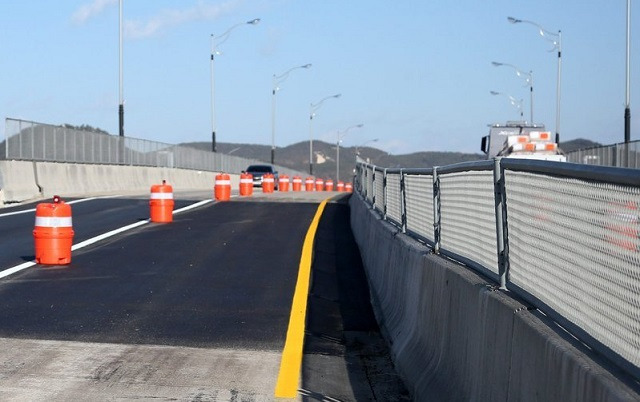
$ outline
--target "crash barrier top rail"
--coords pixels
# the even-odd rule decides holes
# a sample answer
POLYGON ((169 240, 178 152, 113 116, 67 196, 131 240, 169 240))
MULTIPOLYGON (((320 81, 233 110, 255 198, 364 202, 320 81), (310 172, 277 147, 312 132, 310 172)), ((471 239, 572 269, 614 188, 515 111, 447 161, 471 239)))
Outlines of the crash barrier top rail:
POLYGON ((640 169, 640 140, 635 140, 628 143, 621 143, 610 145, 592 147, 573 151, 565 153, 569 162, 594 165, 617 167, 624 167, 640 169))
POLYGON ((431 247, 432 251, 465 264, 491 279, 502 289, 515 293, 549 316, 589 346, 603 354, 640 380, 640 179, 636 170, 522 159, 500 158, 494 160, 463 163, 425 169, 388 169, 357 161, 356 189, 367 203, 386 221, 431 247))
MULTIPOLYGON (((252 164, 266 164, 261 161, 201 150, 185 146, 174 145, 128 137, 123 137, 22 120, 7 118, 5 124, 5 142, 0 144, 0 159, 15 160, 31 160, 56 162, 166 167, 208 171, 221 171, 233 173, 239 173, 252 164)), ((281 166, 275 166, 281 174, 294 175, 303 173, 281 166)))

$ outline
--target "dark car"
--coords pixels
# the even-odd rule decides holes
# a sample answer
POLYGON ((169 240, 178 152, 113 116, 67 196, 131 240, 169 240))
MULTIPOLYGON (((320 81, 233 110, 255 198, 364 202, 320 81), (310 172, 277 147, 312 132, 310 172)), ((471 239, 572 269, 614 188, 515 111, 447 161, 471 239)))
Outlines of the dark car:
POLYGON ((269 173, 273 174, 274 178, 274 187, 277 191, 278 187, 278 182, 279 178, 278 176, 278 172, 274 170, 273 166, 269 165, 250 165, 244 172, 252 174, 253 178, 253 187, 262 187, 262 178, 264 174, 269 173))

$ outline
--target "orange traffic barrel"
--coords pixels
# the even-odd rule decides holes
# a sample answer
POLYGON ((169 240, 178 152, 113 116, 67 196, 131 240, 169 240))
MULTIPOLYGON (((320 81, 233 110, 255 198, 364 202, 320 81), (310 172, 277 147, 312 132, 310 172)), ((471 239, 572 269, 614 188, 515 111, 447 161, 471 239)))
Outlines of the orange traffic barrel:
POLYGON ((332 179, 327 179, 325 183, 325 191, 333 191, 334 184, 332 179))
POLYGON ((317 178, 315 182, 315 190, 318 191, 323 191, 324 187, 324 182, 321 178, 317 178))
POLYGON ((298 192, 301 191, 302 180, 301 177, 296 175, 296 176, 293 177, 292 182, 292 189, 294 192, 298 192))
POLYGON ((335 189, 339 192, 343 192, 345 190, 344 186, 344 182, 339 180, 336 186, 337 188, 335 189))
POLYGON ((158 223, 168 223, 173 221, 173 209, 174 205, 173 190, 171 185, 166 184, 166 180, 163 180, 161 185, 152 185, 149 204, 150 206, 150 221, 158 223))
POLYGON ((345 191, 351 193, 353 192, 353 188, 352 183, 348 182, 345 185, 345 191))
POLYGON ((274 175, 269 173, 267 173, 262 176, 262 187, 263 193, 272 193, 274 192, 275 182, 274 175))
POLYGON ((285 175, 281 175, 279 178, 279 185, 278 190, 282 192, 288 192, 289 190, 289 185, 290 179, 289 181, 289 176, 285 175))
POLYGON ((35 259, 37 263, 51 265, 62 265, 71 263, 71 250, 74 233, 72 226, 72 219, 71 206, 67 204, 58 196, 53 196, 53 203, 41 203, 36 206, 35 225, 33 232, 35 247, 35 259))
POLYGON ((314 179, 311 177, 307 177, 305 181, 305 190, 308 191, 314 191, 314 179))
POLYGON ((240 175, 240 179, 239 192, 241 196, 251 196, 253 192, 253 175, 249 173, 243 173, 240 175))
POLYGON ((230 176, 225 173, 221 173, 215 176, 215 200, 220 201, 229 201, 231 193, 231 183, 230 176))

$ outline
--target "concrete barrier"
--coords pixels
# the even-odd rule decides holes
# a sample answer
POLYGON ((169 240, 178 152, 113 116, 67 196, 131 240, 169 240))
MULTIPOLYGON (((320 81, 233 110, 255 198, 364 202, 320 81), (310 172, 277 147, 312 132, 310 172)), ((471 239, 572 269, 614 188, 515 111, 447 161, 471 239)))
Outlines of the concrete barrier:
POLYGON ((583 401, 640 400, 640 388, 627 375, 596 356, 582 344, 569 336, 545 316, 506 292, 498 290, 495 285, 470 269, 431 253, 428 247, 399 232, 397 228, 381 220, 378 214, 370 209, 357 193, 351 197, 351 225, 362 255, 369 281, 374 309, 383 332, 389 343, 397 370, 404 379, 415 400, 583 401))
MULTIPOLYGON (((213 190, 215 175, 219 172, 212 172, 154 167, 78 164, 46 162, 0 161, 0 205, 13 202, 20 202, 40 197, 49 197, 57 194, 63 196, 79 196, 117 194, 131 194, 148 192, 151 185, 160 183, 164 179, 173 186, 176 190, 213 190)), ((239 174, 231 175, 232 188, 237 189, 239 184, 239 174)))
POLYGON ((27 161, 12 161, 2 160, 0 163, 0 206, 5 203, 16 202, 37 198, 41 192, 36 183, 34 163, 27 161))

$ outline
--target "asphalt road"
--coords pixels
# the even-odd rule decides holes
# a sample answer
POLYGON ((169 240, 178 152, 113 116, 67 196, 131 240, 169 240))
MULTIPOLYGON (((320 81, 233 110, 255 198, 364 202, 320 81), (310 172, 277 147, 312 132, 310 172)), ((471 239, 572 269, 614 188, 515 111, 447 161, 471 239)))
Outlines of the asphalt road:
MULTIPOLYGON (((62 267, 33 266, 0 280, 0 400, 103 400, 107 399, 178 400, 272 400, 289 318, 303 240, 323 194, 280 194, 268 196, 259 195, 224 203, 212 203, 175 215, 173 224, 145 224, 74 252, 70 265, 62 267)), ((311 331, 317 339, 308 339, 299 400, 320 400, 407 399, 397 377, 390 386, 375 387, 377 372, 393 378, 393 369, 370 308, 363 269, 348 226, 348 206, 343 202, 327 207, 320 224, 314 277, 308 315, 311 331), (311 299, 327 293, 340 295, 327 308, 312 303, 311 299), (326 348, 326 339, 339 339, 333 347, 326 348), (375 345, 367 350, 353 345, 375 345)), ((72 204, 75 243, 149 217, 147 198, 101 198, 72 204)), ((34 213, 6 215, 31 206, 0 209, 0 270, 33 258, 32 230, 34 213)), ((176 208, 195 203, 203 198, 195 196, 177 200, 176 208)))

